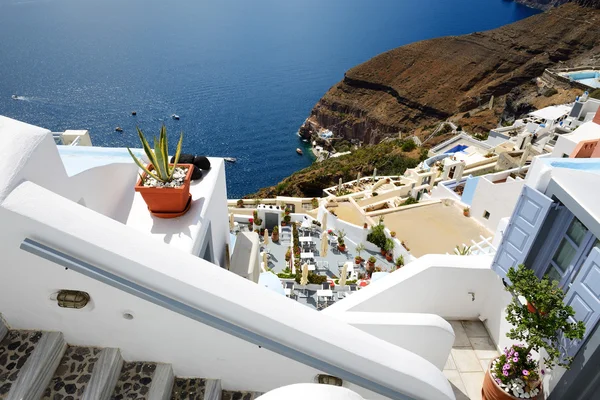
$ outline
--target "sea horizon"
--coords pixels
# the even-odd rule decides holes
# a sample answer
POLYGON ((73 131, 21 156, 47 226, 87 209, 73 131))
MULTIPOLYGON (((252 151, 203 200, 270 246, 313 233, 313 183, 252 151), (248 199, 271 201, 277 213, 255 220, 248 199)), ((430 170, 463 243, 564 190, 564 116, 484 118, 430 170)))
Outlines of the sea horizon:
POLYGON ((408 43, 442 36, 463 34, 495 28, 535 14, 539 11, 503 0, 424 0, 417 3, 391 0, 370 1, 260 0, 250 3, 239 0, 226 0, 218 2, 183 0, 170 2, 134 0, 124 2, 113 0, 56 0, 30 1, 0 0, 0 80, 0 114, 55 131, 70 129, 89 129, 93 145, 110 147, 139 146, 136 125, 152 137, 164 122, 173 140, 183 130, 185 152, 216 157, 236 157, 237 163, 226 165, 228 198, 238 198, 275 183, 312 163, 310 151, 299 157, 294 150, 303 146, 296 133, 316 102, 333 85, 342 79, 345 71, 383 52, 408 43), (171 119, 172 113, 181 116, 179 121, 171 119), (124 128, 122 133, 114 131, 117 126, 124 128))

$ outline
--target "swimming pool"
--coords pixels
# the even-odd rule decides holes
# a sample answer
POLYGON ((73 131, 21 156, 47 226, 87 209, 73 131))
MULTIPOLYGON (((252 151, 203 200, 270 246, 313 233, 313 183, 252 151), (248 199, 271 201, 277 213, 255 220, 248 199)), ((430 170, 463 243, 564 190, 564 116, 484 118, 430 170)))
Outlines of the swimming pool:
POLYGON ((569 79, 586 85, 595 88, 600 88, 600 72, 592 70, 588 70, 584 71, 580 71, 568 73, 566 75, 569 79))

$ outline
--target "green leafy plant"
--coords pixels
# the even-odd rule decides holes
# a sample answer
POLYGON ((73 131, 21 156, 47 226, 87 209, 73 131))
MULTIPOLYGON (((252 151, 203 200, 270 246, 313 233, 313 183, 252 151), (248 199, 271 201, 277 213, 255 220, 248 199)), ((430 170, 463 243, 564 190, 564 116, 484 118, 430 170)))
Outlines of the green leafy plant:
POLYGON ((404 259, 403 255, 400 255, 395 261, 395 263, 396 267, 400 268, 400 267, 404 266, 404 259))
POLYGON ((372 256, 370 256, 368 260, 368 261, 370 264, 374 264, 376 261, 376 257, 372 256))
POLYGON ((386 238, 384 249, 389 253, 391 253, 393 250, 395 246, 395 243, 393 239, 391 238, 386 238))
POLYGON ((137 127, 137 132, 143 147, 145 153, 153 167, 152 171, 139 159, 133 153, 130 148, 126 148, 137 165, 149 176, 163 183, 167 183, 172 181, 174 172, 180 157, 183 137, 183 132, 180 135, 172 165, 170 165, 168 155, 168 146, 166 125, 162 125, 159 135, 159 139, 154 138, 154 149, 151 148, 142 131, 137 127))
POLYGON ((415 142, 411 139, 409 139, 403 143, 401 147, 402 151, 406 152, 410 152, 416 148, 417 146, 415 142))
POLYGON ((455 252, 457 255, 466 256, 471 254, 471 246, 464 246, 466 245, 458 246, 458 244, 455 248, 455 252))
POLYGON ((531 358, 530 354, 526 352, 526 348, 521 345, 514 345, 509 348, 505 348, 504 353, 497 359, 492 364, 490 372, 493 378, 502 388, 506 387, 518 393, 517 386, 524 392, 529 393, 534 396, 540 391, 536 388, 539 386, 539 374, 537 370, 537 362, 531 358))
POLYGON ((382 249, 385 248, 386 240, 385 230, 385 226, 380 223, 380 224, 373 226, 367 236, 367 241, 373 244, 382 249))
POLYGON ((315 198, 314 197, 311 201, 311 204, 313 208, 314 209, 318 208, 319 204, 318 200, 315 198))
POLYGON ((419 202, 418 200, 412 197, 408 197, 401 206, 405 206, 409 205, 416 204, 419 202))
POLYGON ((365 245, 362 243, 360 243, 356 245, 355 249, 358 255, 358 257, 362 259, 361 255, 362 251, 365 251, 366 249, 365 245))
POLYGON ((346 234, 344 230, 338 230, 337 234, 338 240, 338 245, 342 247, 346 246, 345 245, 345 243, 344 239, 346 236, 346 234))
POLYGON ((242 199, 238 199, 240 200, 237 200, 236 205, 237 208, 244 208, 244 201, 242 199))
POLYGON ((550 281, 547 276, 540 280, 535 275, 533 270, 527 268, 523 265, 519 265, 518 268, 511 267, 507 273, 507 277, 511 283, 506 289, 513 295, 513 300, 506 308, 506 320, 514 326, 507 334, 508 338, 527 343, 525 354, 544 348, 548 355, 544 359, 545 364, 549 369, 556 365, 568 368, 573 358, 563 354, 560 349, 561 338, 582 340, 585 332, 585 325, 582 321, 570 322, 575 314, 573 308, 564 304, 565 293, 558 286, 558 281, 550 281), (529 311, 528 307, 519 300, 520 296, 524 297, 535 308, 535 312, 529 311))

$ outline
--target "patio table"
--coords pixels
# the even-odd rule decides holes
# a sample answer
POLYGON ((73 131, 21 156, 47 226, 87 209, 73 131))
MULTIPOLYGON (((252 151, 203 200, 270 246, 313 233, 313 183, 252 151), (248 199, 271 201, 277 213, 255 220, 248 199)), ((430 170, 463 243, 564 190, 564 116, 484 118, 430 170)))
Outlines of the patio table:
POLYGON ((314 253, 312 252, 303 252, 300 254, 300 258, 303 259, 310 259, 314 258, 314 253))
POLYGON ((300 243, 311 242, 312 242, 312 237, 300 237, 299 240, 300 243))
POLYGON ((324 290, 326 289, 320 289, 322 290, 317 290, 317 296, 320 297, 331 298, 333 295, 333 291, 330 289, 324 290))
POLYGON ((309 272, 310 271, 314 271, 315 269, 315 265, 313 264, 307 264, 309 272))

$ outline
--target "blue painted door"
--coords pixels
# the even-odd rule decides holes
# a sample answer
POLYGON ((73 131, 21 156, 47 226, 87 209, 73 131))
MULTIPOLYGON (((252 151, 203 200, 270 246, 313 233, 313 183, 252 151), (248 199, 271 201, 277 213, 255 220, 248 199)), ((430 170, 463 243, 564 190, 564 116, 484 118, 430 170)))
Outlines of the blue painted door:
POLYGON ((577 352, 586 338, 593 330, 600 318, 600 249, 594 247, 583 264, 575 279, 569 288, 565 298, 565 303, 571 306, 575 311, 575 320, 584 322, 586 326, 586 332, 585 336, 581 341, 564 339, 563 343, 569 356, 574 356, 577 352))
POLYGON ((500 277, 506 278, 506 274, 510 267, 518 265, 524 262, 543 223, 550 207, 552 200, 540 192, 528 186, 524 186, 503 237, 493 262, 492 267, 500 277))

